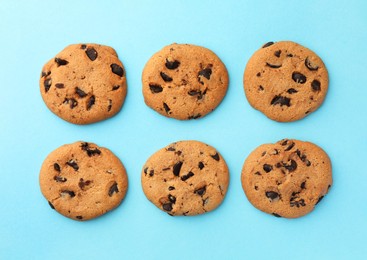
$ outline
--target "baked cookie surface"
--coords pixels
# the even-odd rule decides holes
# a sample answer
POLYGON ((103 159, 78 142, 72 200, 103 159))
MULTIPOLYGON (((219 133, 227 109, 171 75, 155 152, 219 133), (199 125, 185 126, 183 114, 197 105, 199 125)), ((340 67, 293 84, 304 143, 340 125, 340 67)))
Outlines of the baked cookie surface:
POLYGON ((47 106, 54 114, 67 121, 76 124, 88 124, 103 120, 111 117, 120 111, 125 99, 127 91, 127 87, 124 67, 113 48, 107 46, 96 44, 74 44, 68 46, 43 66, 40 81, 40 89, 42 97, 47 106))
POLYGON ((120 160, 107 148, 99 147, 93 143, 81 142, 75 142, 75 143, 63 145, 49 154, 43 163, 41 168, 39 177, 41 192, 48 201, 50 206, 64 216, 77 220, 88 220, 100 216, 117 207, 125 196, 128 185, 127 175, 124 167, 120 160))
POLYGON ((270 42, 254 53, 248 62, 244 74, 244 88, 246 96, 251 106, 265 114, 269 118, 281 122, 288 122, 298 120, 304 117, 318 108, 323 102, 327 93, 328 87, 328 72, 322 60, 312 51, 296 43, 288 41, 275 42, 277 43, 270 42))
POLYGON ((204 213, 213 210, 218 207, 224 198, 227 191, 229 180, 229 172, 226 163, 221 155, 212 147, 206 144, 196 141, 179 141, 171 144, 153 154, 146 162, 143 168, 141 177, 142 187, 147 198, 160 209, 171 215, 195 215, 204 213))
POLYGON ((195 119, 202 117, 214 110, 220 104, 226 93, 228 86, 228 74, 225 66, 215 53, 204 47, 187 44, 171 44, 154 54, 145 65, 142 76, 143 92, 145 103, 150 107, 162 115, 182 120, 195 119))
POLYGON ((246 159, 242 171, 241 180, 244 191, 249 201, 257 208, 262 211, 278 217, 293 218, 300 217, 312 211, 315 207, 327 193, 332 184, 332 171, 330 159, 326 153, 319 147, 312 143, 295 140, 284 139, 274 144, 264 144, 255 149, 246 159))

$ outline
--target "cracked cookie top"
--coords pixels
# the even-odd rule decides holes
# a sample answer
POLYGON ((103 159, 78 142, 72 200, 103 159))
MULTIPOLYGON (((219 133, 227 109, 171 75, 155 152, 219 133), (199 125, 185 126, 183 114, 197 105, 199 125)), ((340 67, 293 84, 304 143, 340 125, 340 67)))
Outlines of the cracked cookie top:
POLYGON ((160 209, 171 215, 195 215, 204 213, 212 210, 218 207, 224 198, 227 191, 229 179, 229 172, 226 163, 223 158, 216 149, 206 144, 196 141, 180 141, 171 144, 153 154, 146 162, 142 170, 141 180, 144 193, 148 199, 160 209))

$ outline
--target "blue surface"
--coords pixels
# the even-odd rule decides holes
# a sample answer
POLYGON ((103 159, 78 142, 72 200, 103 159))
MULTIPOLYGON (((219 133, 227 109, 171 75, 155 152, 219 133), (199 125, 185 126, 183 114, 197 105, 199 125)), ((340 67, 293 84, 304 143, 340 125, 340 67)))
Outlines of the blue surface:
POLYGON ((367 185, 366 161, 367 133, 366 83, 367 55, 367 1, 293 1, 289 0, 277 1, 112 1, 103 4, 98 1, 2 1, 0 5, 0 80, 1 96, 0 177, 2 200, 0 204, 0 259, 196 259, 366 259, 367 209, 366 197, 367 185), (263 143, 276 141, 286 137, 315 142, 327 151, 333 163, 334 184, 328 195, 310 215, 293 220, 275 218, 257 210, 248 202, 241 188, 240 175, 244 159, 254 148, 263 143), (69 43, 94 42, 109 45, 116 49, 127 70, 128 94, 122 111, 112 119, 86 126, 72 125, 53 115, 46 107, 39 92, 38 80, 43 65, 69 43), (77 140, 91 141, 111 149, 125 164, 129 178, 128 194, 122 205, 112 212, 95 220, 82 223, 70 220, 51 210, 39 189, 38 176, 40 167, 47 154, 64 143, 70 143, 77 140), (247 59, 266 41, 292 40, 308 47, 320 55, 329 70, 330 82, 328 95, 321 108, 304 119, 293 123, 276 123, 250 107, 243 92, 242 79, 247 59), (158 149, 174 141, 194 138, 216 147, 227 161, 230 171, 230 186, 223 204, 214 212, 194 217, 171 217, 157 209, 145 197, 140 186, 140 171, 147 158, 158 149), (212 49, 227 66, 230 77, 229 90, 221 105, 211 114, 202 119, 183 122, 163 117, 145 106, 141 90, 141 72, 146 62, 153 53, 172 42, 197 44, 212 49))

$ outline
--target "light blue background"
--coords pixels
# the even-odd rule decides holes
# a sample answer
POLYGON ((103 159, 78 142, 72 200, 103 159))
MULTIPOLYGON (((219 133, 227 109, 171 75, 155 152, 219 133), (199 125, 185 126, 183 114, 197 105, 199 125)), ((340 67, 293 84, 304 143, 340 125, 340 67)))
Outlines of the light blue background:
POLYGON ((289 0, 233 1, 47 1, 2 1, 0 3, 0 145, 0 181, 1 185, 0 222, 0 259, 222 259, 367 259, 367 174, 366 170, 367 128, 367 48, 367 1, 293 1, 289 0), (285 137, 311 141, 323 147, 330 155, 333 165, 334 184, 330 192, 312 213, 302 218, 292 220, 276 218, 258 211, 247 200, 241 188, 240 173, 245 158, 254 148, 263 143, 276 141, 285 137), (112 119, 86 126, 72 125, 58 118, 47 109, 40 95, 38 82, 42 65, 70 43, 93 42, 109 45, 115 48, 126 68, 128 84, 128 95, 122 111, 112 119), (109 148, 125 163, 129 178, 128 194, 122 205, 112 212, 95 220, 84 222, 72 221, 52 211, 39 190, 38 177, 40 167, 47 154, 61 145, 83 139, 109 148), (250 107, 243 92, 242 77, 247 60, 264 42, 281 40, 293 40, 310 48, 320 55, 329 70, 330 82, 328 95, 321 108, 304 119, 293 123, 276 123, 250 107), (158 149, 174 141, 194 138, 216 147, 227 161, 231 174, 229 190, 223 204, 214 212, 194 217, 172 217, 155 208, 144 196, 140 183, 140 171, 147 158, 158 149), (150 56, 164 46, 173 42, 198 44, 212 49, 227 66, 230 77, 228 93, 219 107, 211 114, 202 119, 183 122, 163 117, 145 106, 141 92, 141 71, 150 56))

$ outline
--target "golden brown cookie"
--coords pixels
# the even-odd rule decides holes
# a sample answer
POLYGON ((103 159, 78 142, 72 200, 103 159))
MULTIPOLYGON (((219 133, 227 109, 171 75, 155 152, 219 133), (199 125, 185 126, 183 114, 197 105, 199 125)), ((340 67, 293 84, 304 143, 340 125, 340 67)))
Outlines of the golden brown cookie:
POLYGON ((67 121, 76 124, 87 124, 103 120, 111 117, 119 112, 124 102, 127 91, 127 87, 124 67, 113 48, 107 46, 96 44, 74 44, 68 46, 43 66, 40 81, 40 89, 42 97, 48 108, 58 116, 67 121))
POLYGON ((226 93, 228 85, 228 74, 225 66, 215 53, 206 48, 188 44, 172 44, 167 46, 152 56, 145 66, 142 76, 143 92, 145 103, 150 107, 162 115, 182 120, 195 119, 202 117, 214 110, 220 104, 226 93))
POLYGON ((96 144, 83 142, 75 142, 77 143, 68 144, 61 146, 49 154, 45 160, 41 168, 39 177, 41 190, 44 196, 48 201, 50 206, 64 216, 77 220, 87 220, 98 217, 115 208, 120 204, 126 193, 128 185, 128 181, 125 169, 120 160, 107 148, 99 147, 96 144))
POLYGON ((270 42, 254 53, 247 64, 244 75, 244 88, 246 96, 251 106, 265 114, 269 118, 281 122, 286 122, 298 120, 304 117, 318 108, 324 101, 328 88, 328 72, 322 60, 312 51, 296 43, 288 41, 275 42, 277 43, 270 42))
POLYGON ((219 206, 224 198, 227 191, 229 180, 229 173, 226 163, 221 155, 212 147, 206 144, 196 141, 182 141, 173 143, 155 153, 148 159, 143 168, 141 178, 143 190, 147 198, 160 209, 171 215, 195 215, 204 213, 213 210, 219 206))
POLYGON ((278 217, 293 218, 300 217, 312 211, 315 207, 327 193, 332 184, 332 169, 330 160, 327 154, 319 147, 312 143, 295 140, 284 139, 274 144, 264 144, 255 149, 248 157, 243 166, 241 179, 243 188, 248 199, 253 205, 260 210, 278 217))

